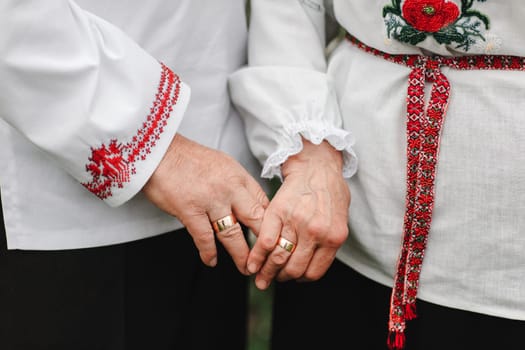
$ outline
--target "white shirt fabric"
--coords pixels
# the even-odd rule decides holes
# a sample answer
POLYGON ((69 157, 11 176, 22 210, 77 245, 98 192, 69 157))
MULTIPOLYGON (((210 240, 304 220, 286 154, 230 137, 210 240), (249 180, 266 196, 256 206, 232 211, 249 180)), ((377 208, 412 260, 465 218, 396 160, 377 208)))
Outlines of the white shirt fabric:
MULTIPOLYGON (((330 8, 345 30, 367 45, 390 54, 438 54, 442 55, 499 54, 525 56, 525 8, 519 0, 501 0, 473 1, 471 9, 481 16, 461 17, 457 25, 475 25, 466 47, 460 42, 440 43, 430 34, 414 45, 397 39, 393 33, 401 33, 398 25, 388 36, 387 25, 404 24, 402 17, 383 12, 384 6, 392 6, 398 1, 380 0, 337 0, 324 2, 319 0, 253 0, 249 43, 249 66, 230 77, 232 97, 245 118, 250 145, 258 159, 267 166, 273 154, 294 154, 287 140, 295 137, 293 125, 308 124, 312 128, 300 134, 307 139, 318 132, 317 125, 330 129, 342 128, 355 136, 355 145, 348 142, 339 148, 353 148, 360 161, 357 173, 347 181, 353 194, 349 214, 350 236, 338 253, 339 259, 373 280, 392 287, 402 239, 406 184, 406 102, 409 68, 366 53, 343 39, 329 57, 325 57, 325 15, 330 8), (488 27, 481 18, 490 20, 488 27)), ((451 83, 451 95, 443 129, 437 173, 435 203, 418 295, 421 299, 446 306, 514 319, 525 319, 525 71, 461 71, 443 67, 442 71, 451 83)), ((454 0, 447 5, 461 9, 461 2, 454 0)))
POLYGON ((227 89, 227 76, 246 61, 246 37, 245 5, 243 0, 182 0, 50 1, 11 0, 0 3, 0 79, 2 86, 0 97, 0 180, 2 200, 9 249, 66 249, 99 246, 130 241, 159 234, 182 227, 179 221, 154 207, 139 191, 155 169, 176 132, 203 144, 229 152, 254 174, 260 172, 247 147, 241 120, 231 105, 227 89), (120 170, 117 175, 99 177, 110 182, 109 193, 102 201, 80 184, 94 183, 95 177, 86 167, 93 164, 93 150, 109 149, 113 140, 118 152, 130 153, 130 143, 140 155, 136 161, 109 166, 110 170, 120 170), (182 79, 178 92, 174 84, 169 94, 175 102, 171 112, 160 105, 153 109, 160 88, 161 62, 182 79), (141 131, 150 130, 154 135, 141 144, 141 131), (154 124, 161 117, 166 117, 166 125, 154 124))

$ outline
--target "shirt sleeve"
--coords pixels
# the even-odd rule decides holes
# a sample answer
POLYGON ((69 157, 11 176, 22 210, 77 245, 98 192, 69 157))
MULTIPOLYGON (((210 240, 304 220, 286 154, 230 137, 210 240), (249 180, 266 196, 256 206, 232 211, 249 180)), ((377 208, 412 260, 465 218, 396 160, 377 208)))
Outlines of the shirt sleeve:
POLYGON ((281 177, 280 165, 290 156, 299 153, 302 149, 302 138, 319 145, 325 139, 338 150, 343 151, 344 161, 343 175, 350 178, 357 170, 357 159, 353 150, 354 139, 351 133, 342 128, 342 120, 333 84, 327 73, 327 63, 325 55, 325 9, 321 0, 300 1, 296 0, 252 0, 249 39, 249 65, 230 76, 230 88, 232 99, 244 118, 250 147, 263 166, 262 176, 269 178, 276 176, 281 177))
POLYGON ((147 53, 115 26, 82 9, 74 1, 60 0, 5 0, 0 3, 0 22, 3 28, 0 34, 0 79, 2 86, 0 97, 0 117, 39 148, 57 165, 74 177, 88 190, 112 206, 121 205, 139 192, 161 160, 180 124, 189 99, 190 90, 175 73, 147 53))

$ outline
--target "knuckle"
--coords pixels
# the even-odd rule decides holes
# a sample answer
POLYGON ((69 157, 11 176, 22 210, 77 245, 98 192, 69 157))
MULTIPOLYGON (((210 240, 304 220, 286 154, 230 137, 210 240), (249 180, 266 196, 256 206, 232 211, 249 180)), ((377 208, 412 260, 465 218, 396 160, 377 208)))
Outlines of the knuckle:
POLYGON ((214 232, 213 231, 210 227, 209 229, 201 230, 199 232, 192 234, 194 240, 196 244, 198 243, 202 243, 210 241, 213 237, 214 232))
POLYGON ((295 267, 289 267, 285 269, 285 275, 290 279, 297 279, 301 278, 304 272, 302 269, 295 267))
MULTIPOLYGON (((253 263, 259 266, 259 267, 262 266, 262 265, 265 260, 265 256, 261 254, 257 254, 257 253, 252 251, 250 258, 249 258, 251 263, 253 263)), ((257 273, 261 273, 261 272, 263 269, 264 268, 260 268, 257 273)))
POLYGON ((348 236, 348 233, 343 234, 339 233, 336 233, 328 235, 325 241, 326 245, 333 247, 338 247, 342 245, 346 240, 348 236))
POLYGON ((287 201, 282 200, 282 197, 274 197, 270 203, 268 208, 268 212, 275 213, 276 216, 280 216, 284 214, 288 213, 288 206, 286 202, 287 201))
POLYGON ((327 236, 327 244, 330 246, 340 247, 346 240, 348 236, 349 232, 348 226, 345 224, 341 224, 343 225, 340 225, 332 231, 330 235, 327 236))
POLYGON ((291 219, 292 221, 297 223, 305 221, 306 217, 305 216, 305 212, 301 210, 294 210, 291 215, 291 219))
POLYGON ((249 219, 252 220, 256 221, 257 220, 262 220, 262 219, 264 215, 264 209, 261 205, 260 203, 254 203, 251 208, 249 212, 249 219))
POLYGON ((213 241, 213 231, 211 230, 207 230, 205 231, 200 232, 202 233, 194 234, 193 236, 193 240, 195 244, 199 247, 204 247, 210 245, 213 241))
POLYGON ((217 235, 219 239, 220 240, 224 240, 228 241, 239 237, 239 235, 242 235, 242 231, 240 226, 239 224, 235 224, 235 225, 225 230, 218 233, 217 235))
POLYGON ((256 199, 263 207, 267 207, 269 204, 269 200, 266 194, 262 189, 258 189, 258 191, 256 195, 256 199))
POLYGON ((278 266, 279 267, 284 265, 287 261, 289 257, 289 253, 282 249, 279 249, 274 252, 271 258, 274 265, 278 266))
POLYGON ((307 227, 307 232, 311 235, 320 235, 329 232, 331 228, 329 223, 326 220, 322 219, 315 219, 311 221, 307 227))
POLYGON ((179 220, 187 227, 191 226, 195 226, 194 223, 199 221, 200 218, 207 217, 206 210, 204 203, 198 198, 197 198, 199 195, 197 192, 192 198, 188 198, 184 204, 184 206, 180 211, 179 220))
POLYGON ((259 237, 258 240, 258 241, 260 245, 260 248, 264 251, 268 252, 274 249, 276 243, 273 237, 267 236, 263 237, 259 237))

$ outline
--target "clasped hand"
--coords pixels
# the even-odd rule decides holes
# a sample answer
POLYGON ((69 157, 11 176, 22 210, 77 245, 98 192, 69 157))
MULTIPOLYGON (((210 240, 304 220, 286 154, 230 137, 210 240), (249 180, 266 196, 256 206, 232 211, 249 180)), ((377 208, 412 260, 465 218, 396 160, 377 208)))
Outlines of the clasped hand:
POLYGON ((248 257, 248 271, 256 274, 255 283, 259 289, 266 289, 274 278, 280 281, 295 279, 306 281, 316 280, 323 276, 335 258, 337 250, 344 242, 349 234, 347 224, 350 193, 347 184, 342 175, 342 155, 326 142, 315 145, 303 139, 303 150, 298 154, 289 158, 282 166, 284 181, 266 209, 257 240, 248 257), (295 250, 284 249, 278 244, 280 237, 295 244, 295 250))
POLYGON ((292 279, 316 280, 324 274, 334 259, 337 251, 348 235, 347 220, 350 195, 346 182, 342 176, 342 155, 325 142, 317 146, 305 141, 302 152, 289 158, 282 167, 284 181, 270 203, 264 191, 237 161, 222 152, 201 145, 176 134, 163 159, 143 189, 145 196, 161 209, 179 219, 186 227, 193 239, 203 262, 211 267, 217 264, 216 236, 231 256, 239 271, 244 274, 256 274, 255 282, 258 288, 266 289, 274 278, 281 281, 292 279), (213 223, 232 214, 258 237, 251 251, 239 224, 228 225, 225 229, 213 229, 213 223), (278 244, 281 237, 287 245, 278 244))

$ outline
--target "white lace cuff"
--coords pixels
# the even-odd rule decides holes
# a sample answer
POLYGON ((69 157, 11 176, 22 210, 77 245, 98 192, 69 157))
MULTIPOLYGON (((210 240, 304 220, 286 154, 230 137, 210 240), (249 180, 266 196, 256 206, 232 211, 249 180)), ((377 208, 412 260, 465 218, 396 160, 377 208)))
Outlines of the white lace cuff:
POLYGON ((281 147, 267 158, 262 171, 261 177, 270 179, 276 176, 282 180, 281 166, 289 157, 299 153, 303 148, 302 138, 306 139, 314 144, 318 145, 325 140, 333 147, 339 151, 343 151, 343 177, 349 178, 356 173, 358 161, 356 155, 352 147, 355 142, 353 135, 349 132, 320 121, 306 121, 304 122, 291 124, 284 128, 287 139, 281 142, 281 147))

